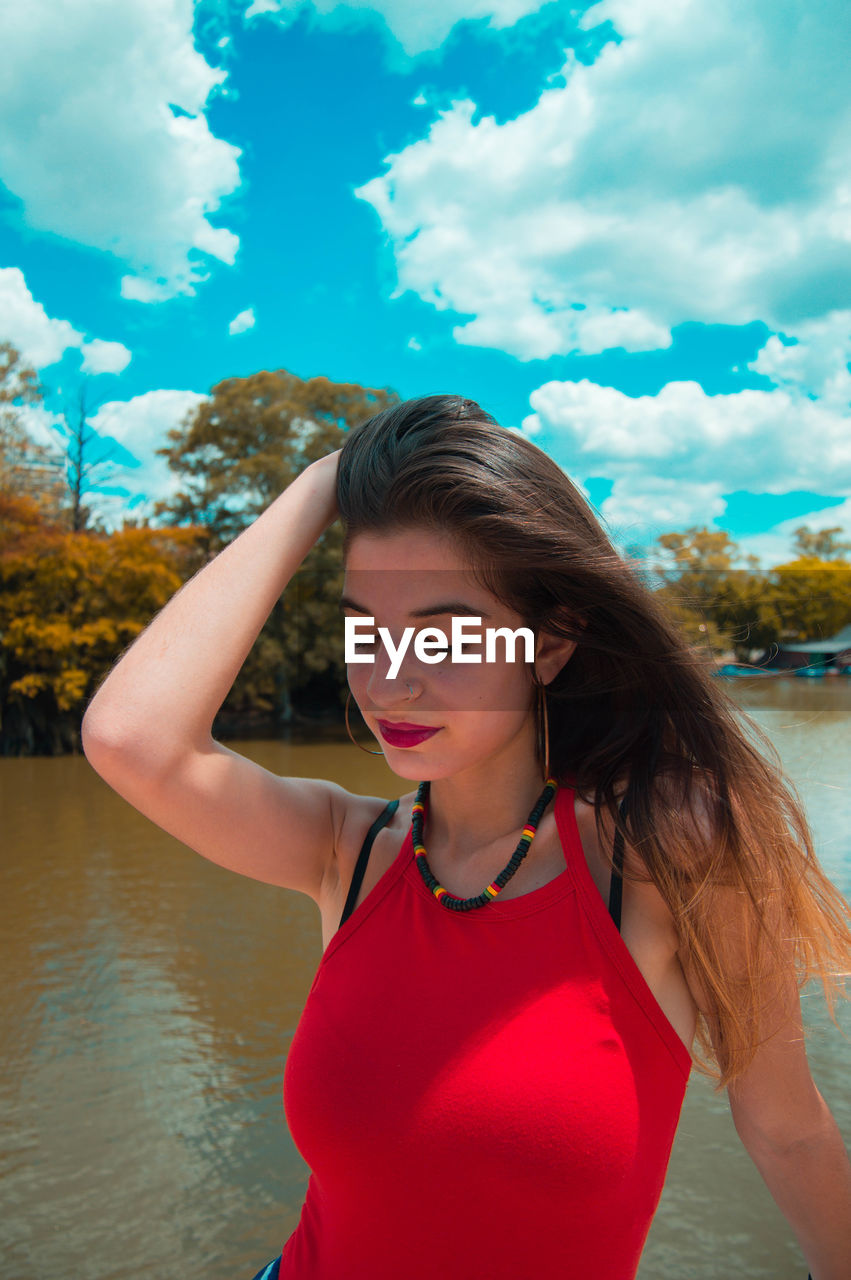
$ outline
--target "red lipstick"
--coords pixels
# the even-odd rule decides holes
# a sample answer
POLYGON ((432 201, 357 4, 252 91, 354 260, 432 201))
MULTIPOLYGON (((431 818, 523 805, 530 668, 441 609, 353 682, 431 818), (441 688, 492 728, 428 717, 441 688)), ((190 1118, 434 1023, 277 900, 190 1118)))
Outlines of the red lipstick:
POLYGON ((401 747, 412 747, 418 745, 439 732, 439 727, 433 727, 413 724, 406 722, 390 722, 378 719, 378 724, 382 738, 390 745, 401 747))

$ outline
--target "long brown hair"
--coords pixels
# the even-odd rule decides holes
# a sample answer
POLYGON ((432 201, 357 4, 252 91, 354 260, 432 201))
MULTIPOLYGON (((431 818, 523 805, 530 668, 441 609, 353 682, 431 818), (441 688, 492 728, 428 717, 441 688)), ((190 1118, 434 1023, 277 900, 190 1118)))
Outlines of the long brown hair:
POLYGON ((339 460, 338 499, 347 549, 354 536, 420 526, 451 535, 467 555, 481 583, 533 627, 575 639, 576 651, 547 689, 551 772, 596 808, 598 831, 619 825, 647 872, 626 872, 627 878, 653 880, 674 916, 682 949, 709 1003, 709 1014, 698 1021, 699 1069, 717 1080, 719 1090, 746 1069, 760 1042, 761 1017, 776 979, 793 963, 800 984, 815 975, 822 981, 832 1017, 851 943, 847 903, 819 867, 804 810, 768 739, 711 678, 708 658, 692 649, 633 564, 615 549, 582 494, 552 459, 522 436, 501 427, 473 401, 432 395, 381 412, 348 435, 339 460), (718 935, 720 893, 743 905, 738 954, 718 935), (617 814, 626 787, 626 817, 617 814))

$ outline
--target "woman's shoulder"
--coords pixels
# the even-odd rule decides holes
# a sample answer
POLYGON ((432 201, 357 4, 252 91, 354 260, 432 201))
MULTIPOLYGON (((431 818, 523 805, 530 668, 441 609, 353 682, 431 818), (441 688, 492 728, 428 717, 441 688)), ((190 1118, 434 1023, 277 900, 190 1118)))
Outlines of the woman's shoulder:
POLYGON ((389 806, 396 800, 396 810, 388 815, 380 830, 405 835, 410 824, 411 809, 415 796, 415 792, 399 797, 383 797, 346 792, 342 805, 342 817, 338 840, 337 857, 341 865, 355 864, 367 834, 375 821, 384 815, 389 806))
MULTIPOLYGON (((390 801, 382 797, 346 792, 339 800, 341 817, 337 837, 335 856, 323 883, 319 901, 324 948, 338 928, 358 859, 369 831, 378 818, 384 815, 390 801)), ((411 807, 416 793, 412 792, 400 798, 397 806, 374 836, 358 895, 358 902, 365 898, 397 856, 410 825, 411 807)))
MULTIPOLYGON (((638 847, 628 838, 624 841, 622 899, 619 930, 622 941, 660 1008, 686 1048, 690 1051, 695 1032, 697 1009, 682 965, 681 940, 674 913, 650 873, 638 847)), ((614 821, 607 810, 598 811, 590 800, 575 796, 577 826, 589 872, 604 902, 608 902, 612 870, 615 829, 614 821)), ((617 799, 623 798, 621 787, 617 799)))

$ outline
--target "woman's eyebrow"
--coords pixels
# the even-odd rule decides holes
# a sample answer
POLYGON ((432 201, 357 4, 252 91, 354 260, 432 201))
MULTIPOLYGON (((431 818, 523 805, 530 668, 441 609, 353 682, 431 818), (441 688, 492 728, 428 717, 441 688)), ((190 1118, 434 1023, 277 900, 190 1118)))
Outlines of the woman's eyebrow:
MULTIPOLYGON (((414 618, 426 618, 446 614, 484 618, 492 616, 479 608, 475 608, 463 602, 457 601, 440 601, 425 607, 410 611, 408 616, 414 618)), ((349 608, 357 612, 370 616, 371 611, 345 594, 340 597, 340 609, 349 608)))

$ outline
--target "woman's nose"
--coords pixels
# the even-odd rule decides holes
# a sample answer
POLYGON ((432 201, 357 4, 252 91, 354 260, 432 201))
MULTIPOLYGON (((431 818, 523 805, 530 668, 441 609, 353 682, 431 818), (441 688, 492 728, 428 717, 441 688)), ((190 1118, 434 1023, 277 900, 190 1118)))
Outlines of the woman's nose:
POLYGON ((422 690, 422 683, 402 668, 394 678, 389 675, 389 664, 385 664, 383 672, 374 668, 367 683, 367 694, 375 706, 388 707, 411 701, 422 690))
POLYGON ((376 648, 367 685, 367 692, 374 705, 381 706, 391 706, 410 701, 422 691, 423 683, 418 672, 413 671, 412 667, 417 664, 411 662, 410 654, 406 653, 401 662, 395 663, 383 645, 379 644, 376 648))

